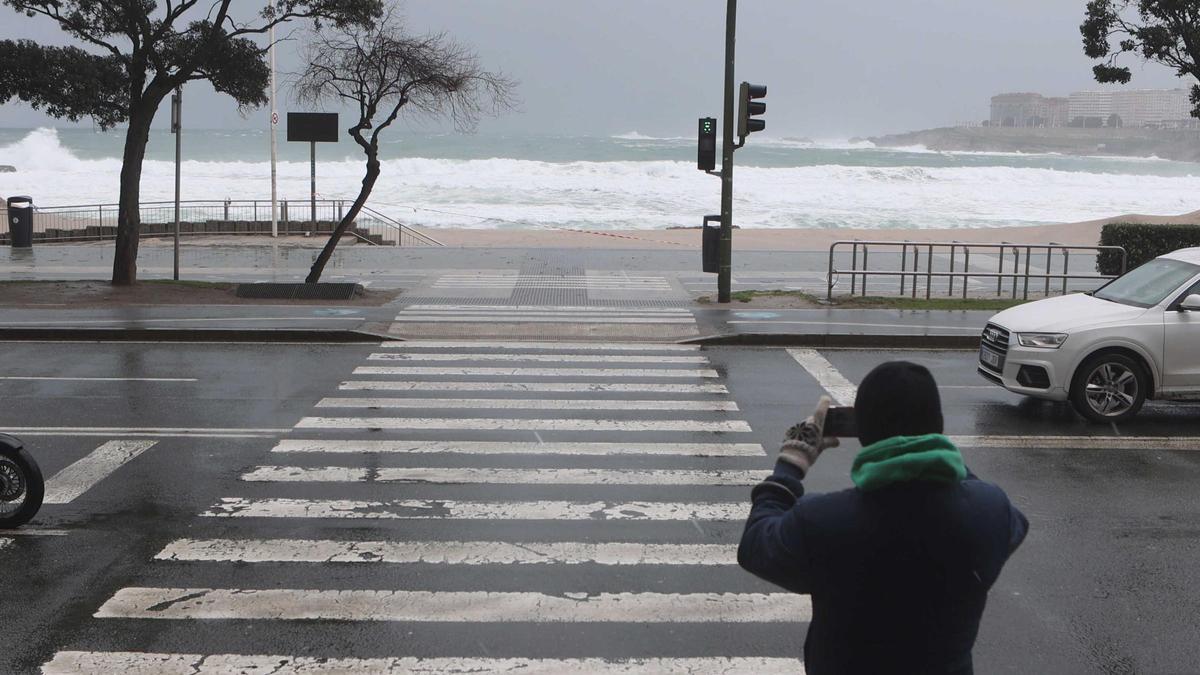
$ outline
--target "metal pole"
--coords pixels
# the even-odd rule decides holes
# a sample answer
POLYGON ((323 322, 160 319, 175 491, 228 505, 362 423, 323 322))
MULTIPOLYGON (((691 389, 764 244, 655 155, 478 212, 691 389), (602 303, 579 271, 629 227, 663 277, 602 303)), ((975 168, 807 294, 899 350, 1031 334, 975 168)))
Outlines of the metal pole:
POLYGON ((926 295, 925 297, 927 300, 931 298, 932 276, 933 272, 932 268, 933 258, 933 246, 929 245, 927 253, 927 264, 926 287, 926 295))
POLYGON ((276 103, 275 47, 274 26, 272 25, 269 31, 270 83, 270 143, 271 165, 271 237, 278 237, 277 198, 277 143, 276 130, 278 119, 276 103))
POLYGON ((858 274, 857 275, 858 244, 854 243, 852 248, 851 285, 850 294, 852 297, 856 294, 858 274))
POLYGON ((181 135, 182 87, 177 87, 172 99, 172 131, 175 135, 175 186, 174 209, 174 226, 173 279, 178 281, 180 277, 180 207, 181 185, 181 135))
POLYGON ((962 292, 962 298, 965 300, 968 296, 968 289, 970 274, 970 248, 965 246, 964 255, 963 277, 962 292))
POLYGON ((312 230, 314 234, 317 230, 316 195, 316 155, 315 150, 316 146, 316 142, 310 142, 310 186, 311 212, 312 230))
POLYGON ((719 247, 718 284, 718 303, 729 303, 731 299, 732 215, 733 187, 734 125, 734 71, 737 0, 727 0, 726 41, 725 54, 723 136, 722 157, 721 226, 719 247))

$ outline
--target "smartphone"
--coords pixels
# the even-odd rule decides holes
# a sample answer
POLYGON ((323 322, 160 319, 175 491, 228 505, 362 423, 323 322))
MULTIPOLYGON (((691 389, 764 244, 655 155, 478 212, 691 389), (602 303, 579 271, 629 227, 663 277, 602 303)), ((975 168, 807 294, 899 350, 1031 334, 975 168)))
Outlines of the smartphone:
POLYGON ((857 437, 857 426, 855 410, 853 407, 830 407, 827 412, 822 434, 826 437, 849 438, 857 437))

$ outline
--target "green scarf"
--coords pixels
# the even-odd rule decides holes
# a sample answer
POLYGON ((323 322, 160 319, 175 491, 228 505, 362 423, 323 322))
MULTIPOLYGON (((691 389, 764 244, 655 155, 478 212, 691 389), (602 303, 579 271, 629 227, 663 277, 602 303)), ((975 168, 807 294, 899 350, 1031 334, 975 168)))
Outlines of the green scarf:
POLYGON ((920 436, 899 436, 885 439, 863 448, 855 458, 851 472, 852 481, 863 491, 871 491, 897 483, 916 480, 950 484, 963 480, 966 475, 965 465, 959 451, 946 436, 939 434, 931 434, 920 436))

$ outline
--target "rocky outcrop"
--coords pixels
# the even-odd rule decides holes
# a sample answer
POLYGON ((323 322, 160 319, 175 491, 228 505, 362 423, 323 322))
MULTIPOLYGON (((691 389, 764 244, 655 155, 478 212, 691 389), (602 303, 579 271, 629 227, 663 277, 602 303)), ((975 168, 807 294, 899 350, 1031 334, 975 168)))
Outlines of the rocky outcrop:
POLYGON ((1200 161, 1200 131, 1129 128, 1106 129, 1054 128, 949 127, 867 138, 878 147, 921 146, 936 151, 1055 153, 1085 156, 1155 157, 1180 161, 1200 161))
POLYGON ((16 167, 9 165, 0 165, 0 173, 12 173, 16 172, 16 167))

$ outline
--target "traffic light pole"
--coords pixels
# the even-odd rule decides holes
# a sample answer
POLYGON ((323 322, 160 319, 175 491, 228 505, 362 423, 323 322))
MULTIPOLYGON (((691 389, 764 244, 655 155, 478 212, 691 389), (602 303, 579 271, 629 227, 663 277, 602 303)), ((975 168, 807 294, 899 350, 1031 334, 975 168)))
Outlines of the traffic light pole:
POLYGON ((729 303, 731 299, 732 219, 734 135, 734 83, 735 73, 734 68, 737 0, 727 0, 726 40, 725 57, 725 92, 723 121, 721 215, 718 278, 718 303, 729 303))

